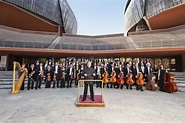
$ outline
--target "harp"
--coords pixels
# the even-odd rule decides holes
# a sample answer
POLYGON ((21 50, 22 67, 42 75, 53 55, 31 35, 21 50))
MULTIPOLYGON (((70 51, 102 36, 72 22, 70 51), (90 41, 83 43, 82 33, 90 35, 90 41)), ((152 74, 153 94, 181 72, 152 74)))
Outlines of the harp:
POLYGON ((10 94, 16 94, 20 92, 20 89, 22 85, 24 79, 27 72, 27 69, 25 68, 21 68, 21 65, 17 62, 13 62, 14 66, 13 64, 13 80, 12 91, 11 89, 10 94), (16 74, 15 76, 16 70, 21 73, 22 73, 22 74, 16 82, 15 78, 16 74))

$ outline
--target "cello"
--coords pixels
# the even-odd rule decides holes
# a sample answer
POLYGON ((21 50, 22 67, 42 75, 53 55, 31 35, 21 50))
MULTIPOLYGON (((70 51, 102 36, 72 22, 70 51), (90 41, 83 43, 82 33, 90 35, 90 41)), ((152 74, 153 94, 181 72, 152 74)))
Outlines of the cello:
POLYGON ((174 84, 174 77, 176 77, 168 72, 166 74, 166 82, 164 82, 164 89, 165 91, 170 93, 177 92, 178 88, 176 84, 175 82, 174 84))
POLYGON ((146 84, 146 89, 149 90, 153 91, 157 90, 158 86, 156 82, 155 83, 156 79, 156 77, 152 72, 151 74, 147 76, 148 82, 146 84))
POLYGON ((138 72, 137 79, 136 83, 139 85, 144 85, 143 73, 142 75, 141 71, 139 74, 138 72))
POLYGON ((102 78, 103 83, 107 84, 109 81, 108 80, 108 76, 109 76, 108 72, 105 72, 104 75, 103 80, 102 78))
POLYGON ((134 83, 133 78, 132 80, 133 74, 132 73, 128 73, 127 76, 128 77, 126 81, 127 84, 129 85, 133 85, 134 83))
POLYGON ((116 83, 116 72, 114 70, 111 74, 110 82, 115 83, 116 83))
POLYGON ((119 74, 119 79, 117 81, 118 84, 124 84, 124 73, 123 72, 119 74))

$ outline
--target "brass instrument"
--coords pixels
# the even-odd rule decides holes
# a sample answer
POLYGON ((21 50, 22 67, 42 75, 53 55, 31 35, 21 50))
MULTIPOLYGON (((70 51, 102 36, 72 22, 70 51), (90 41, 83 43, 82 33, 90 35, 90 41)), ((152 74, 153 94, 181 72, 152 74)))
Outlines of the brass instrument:
POLYGON ((20 92, 20 89, 22 85, 24 79, 27 72, 27 69, 25 68, 21 68, 21 65, 17 62, 13 62, 14 66, 13 67, 13 80, 12 91, 11 89, 10 94, 16 94, 20 92), (18 80, 16 82, 15 79, 16 74, 15 76, 16 70, 16 69, 20 70, 18 71, 22 73, 22 74, 18 80))

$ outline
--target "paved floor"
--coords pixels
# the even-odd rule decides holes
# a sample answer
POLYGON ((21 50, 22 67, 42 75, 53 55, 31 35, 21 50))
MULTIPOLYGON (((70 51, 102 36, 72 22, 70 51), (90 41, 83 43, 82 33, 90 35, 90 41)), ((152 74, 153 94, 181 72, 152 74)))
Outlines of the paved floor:
MULTIPOLYGON (((63 89, 47 89, 43 88, 39 90, 27 90, 23 91, 19 94, 13 95, 8 94, 9 90, 0 90, 0 123, 64 123, 113 123, 131 123, 138 123, 142 122, 147 123, 185 123, 185 92, 177 92, 173 94, 166 93, 157 91, 155 92, 145 90, 144 92, 133 90, 132 91, 124 89, 123 90, 111 89, 104 89, 105 98, 105 102, 106 106, 104 108, 88 107, 76 107, 75 102, 77 98, 77 88, 63 89)), ((98 89, 94 91, 99 91, 98 89)))

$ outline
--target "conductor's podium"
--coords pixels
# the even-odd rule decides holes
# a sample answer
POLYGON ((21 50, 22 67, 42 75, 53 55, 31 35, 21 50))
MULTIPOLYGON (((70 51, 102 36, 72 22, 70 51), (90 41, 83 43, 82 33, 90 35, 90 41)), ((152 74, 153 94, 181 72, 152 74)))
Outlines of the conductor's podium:
POLYGON ((105 107, 105 105, 103 95, 103 84, 102 80, 79 80, 78 83, 78 94, 77 98, 76 107, 105 107), (100 82, 102 83, 102 87, 101 89, 99 88, 93 88, 94 90, 94 101, 91 100, 90 95, 87 95, 87 97, 85 101, 82 101, 83 95, 84 83, 87 82, 100 82), (97 91, 100 91, 99 95, 98 93, 97 95, 97 91))

